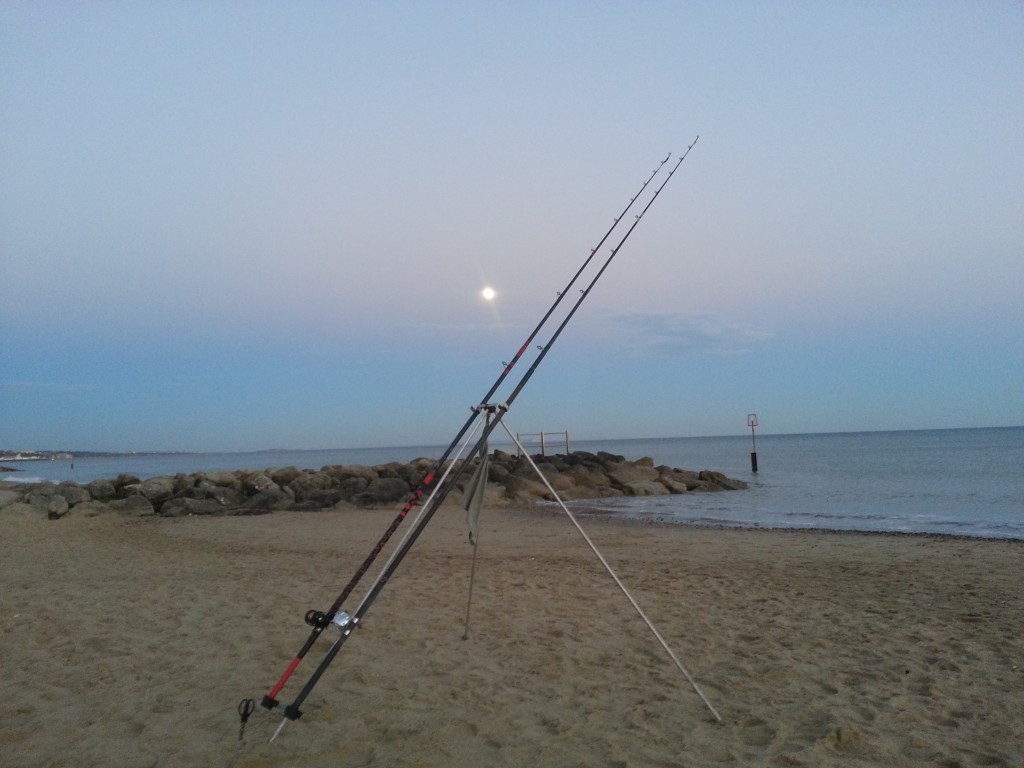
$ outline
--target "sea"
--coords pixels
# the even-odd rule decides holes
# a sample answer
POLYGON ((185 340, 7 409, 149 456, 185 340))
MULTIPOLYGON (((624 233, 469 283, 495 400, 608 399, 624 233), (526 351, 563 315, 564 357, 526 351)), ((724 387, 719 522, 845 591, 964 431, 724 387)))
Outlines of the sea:
MULTIPOLYGON (((748 483, 748 490, 668 496, 617 498, 573 504, 632 519, 715 527, 810 529, 940 534, 1024 540, 1024 427, 803 434, 752 434, 731 436, 572 441, 570 450, 605 451, 633 460, 649 456, 657 464, 692 470, 711 469, 748 483), (756 452, 758 472, 752 471, 751 452, 756 452)), ((1 474, 0 479, 18 482, 71 480, 80 483, 127 473, 143 478, 168 474, 291 466, 316 469, 326 465, 373 465, 441 456, 443 445, 384 448, 207 453, 137 454, 4 464, 21 471, 1 474)), ((565 444, 549 439, 546 446, 549 453, 565 452, 565 444)), ((514 446, 494 443, 491 447, 514 452, 514 446)))

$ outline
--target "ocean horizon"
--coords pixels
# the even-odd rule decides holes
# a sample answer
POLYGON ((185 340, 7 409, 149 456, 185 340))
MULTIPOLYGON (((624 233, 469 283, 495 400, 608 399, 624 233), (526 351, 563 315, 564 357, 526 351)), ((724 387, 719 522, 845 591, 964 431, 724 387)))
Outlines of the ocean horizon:
MULTIPOLYGON (((633 460, 649 456, 655 463, 692 470, 711 469, 748 483, 747 491, 671 496, 627 497, 579 502, 575 505, 636 519, 704 526, 768 528, 820 528, 838 530, 925 533, 1024 539, 1024 427, 972 428, 788 434, 757 434, 758 473, 751 470, 752 435, 570 440, 569 451, 606 451, 633 460)), ((0 479, 13 482, 72 481, 80 484, 125 473, 145 477, 218 470, 251 470, 289 466, 317 470, 326 465, 374 465, 440 456, 446 445, 296 450, 268 449, 246 452, 147 453, 79 457, 68 460, 0 462, 21 471, 2 473, 0 479)), ((565 453, 565 445, 560 433, 547 433, 547 453, 565 453)), ((513 442, 492 440, 490 448, 515 452, 513 442)), ((524 447, 540 453, 536 435, 524 447)))
MULTIPOLYGON (((21 453, 67 454, 78 459, 85 457, 109 458, 147 456, 200 456, 205 457, 256 456, 280 454, 378 454, 405 453, 409 451, 423 450, 440 452, 446 448, 445 444, 313 448, 273 447, 236 451, 196 449, 192 450, 141 450, 49 449, 22 449, 21 453)), ((1022 430, 1024 425, 1003 426, 875 430, 851 430, 828 432, 757 433, 756 438, 780 438, 927 433, 991 430, 1022 430)), ((722 435, 668 436, 613 438, 590 438, 579 440, 568 435, 571 450, 579 450, 577 444, 593 444, 661 441, 672 440, 728 440, 739 439, 752 440, 749 433, 722 435)), ((562 448, 564 432, 545 432, 552 449, 562 448)), ((519 436, 525 447, 539 447, 537 433, 519 436)), ((515 451, 516 445, 507 438, 490 440, 492 446, 508 445, 515 451)), ((8 463, 34 463, 24 460, 0 458, 0 465, 8 463)), ((8 448, 0 451, 13 454, 17 449, 8 448)), ((50 463, 48 459, 38 463, 50 463)))

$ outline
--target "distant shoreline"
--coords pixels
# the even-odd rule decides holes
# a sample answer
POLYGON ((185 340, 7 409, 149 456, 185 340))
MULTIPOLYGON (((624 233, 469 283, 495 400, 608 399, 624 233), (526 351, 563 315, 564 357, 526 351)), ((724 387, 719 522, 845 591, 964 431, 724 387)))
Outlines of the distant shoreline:
MULTIPOLYGON (((150 450, 128 451, 64 450, 20 450, 8 449, 0 450, 0 462, 26 461, 67 460, 81 458, 100 458, 169 456, 261 455, 279 453, 307 453, 361 451, 408 450, 444 447, 441 442, 436 444, 306 448, 265 448, 246 450, 150 450)), ((1009 430, 1024 429, 1024 425, 994 425, 996 426, 942 427, 908 429, 842 430, 823 432, 758 432, 758 440, 775 438, 902 434, 989 430, 1009 430)), ((613 437, 573 437, 572 443, 592 444, 605 442, 686 440, 727 439, 749 440, 749 435, 745 433, 720 435, 655 436, 613 437)))
POLYGON ((110 458, 144 456, 170 456, 215 455, 216 452, 170 451, 109 452, 91 451, 1 451, 0 456, 0 462, 43 461, 69 461, 78 458, 110 458))

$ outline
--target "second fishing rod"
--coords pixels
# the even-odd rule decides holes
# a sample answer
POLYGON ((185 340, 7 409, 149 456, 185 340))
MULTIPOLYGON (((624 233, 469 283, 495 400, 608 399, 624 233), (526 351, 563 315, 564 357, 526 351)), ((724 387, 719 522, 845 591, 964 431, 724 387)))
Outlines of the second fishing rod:
MULTIPOLYGON (((471 428, 479 415, 479 411, 474 408, 468 419, 410 496, 377 543, 329 608, 325 611, 309 610, 305 615, 305 621, 311 628, 310 633, 298 652, 277 682, 261 700, 262 707, 274 709, 280 701, 276 698, 321 634, 334 620, 340 609, 412 509, 420 500, 437 478, 444 464, 471 428)), ((612 224, 562 291, 557 292, 556 298, 545 314, 509 362, 505 363, 502 372, 480 401, 481 405, 487 404, 506 379, 540 333, 563 300, 638 199, 670 158, 670 153, 657 166, 618 216, 614 218, 612 224)))
MULTIPOLYGON (((302 717, 301 706, 344 645, 352 633, 441 505, 469 467, 470 461, 467 457, 455 471, 449 474, 421 512, 414 526, 395 550, 352 614, 343 616, 343 621, 336 622, 341 632, 292 703, 284 708, 284 718, 271 739, 275 739, 288 721, 302 717)), ((490 436, 534 373, 551 348, 630 236, 644 215, 658 197, 697 141, 698 136, 683 154, 600 268, 547 342, 541 348, 541 352, 502 404, 483 403, 473 409, 475 417, 485 411, 492 414, 474 446, 466 455, 470 457, 478 455, 490 436)))

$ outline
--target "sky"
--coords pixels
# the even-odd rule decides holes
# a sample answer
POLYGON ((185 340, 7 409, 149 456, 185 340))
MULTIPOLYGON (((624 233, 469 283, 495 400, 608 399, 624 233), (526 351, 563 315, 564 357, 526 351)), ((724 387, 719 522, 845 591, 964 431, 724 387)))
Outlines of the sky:
POLYGON ((757 412, 761 434, 1023 425, 1024 417, 1024 5, 1018 2, 178 2, 3 2, 0 24, 0 448, 120 451, 231 451, 447 444, 650 174, 670 152, 672 157, 602 248, 492 399, 505 399, 681 153, 700 137, 515 399, 505 421, 519 433, 567 430, 576 440, 745 434, 747 413, 757 412))

